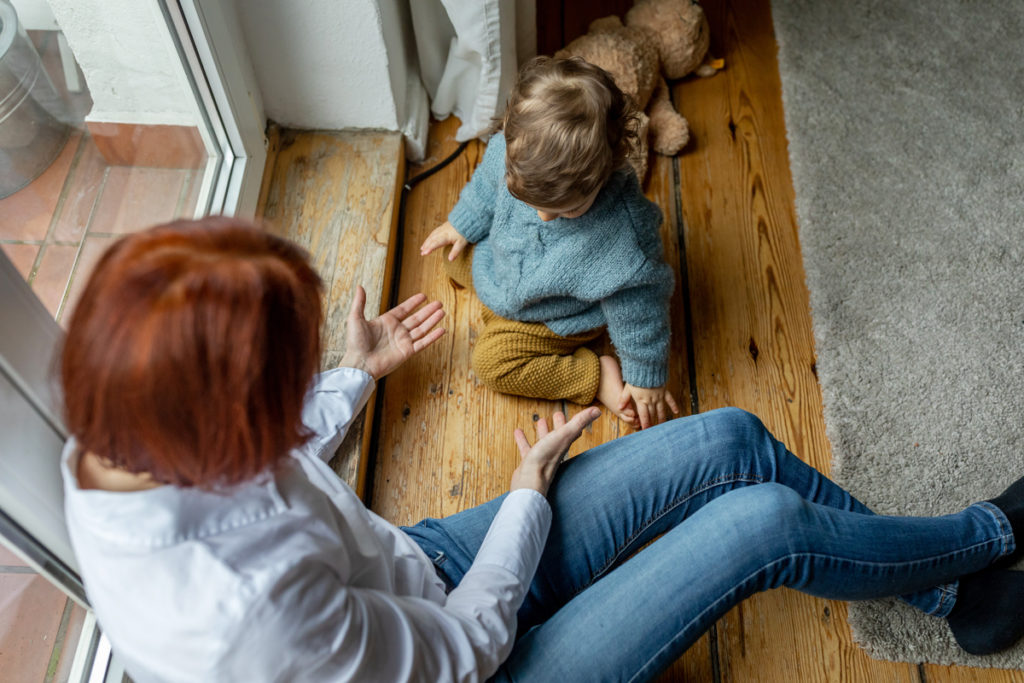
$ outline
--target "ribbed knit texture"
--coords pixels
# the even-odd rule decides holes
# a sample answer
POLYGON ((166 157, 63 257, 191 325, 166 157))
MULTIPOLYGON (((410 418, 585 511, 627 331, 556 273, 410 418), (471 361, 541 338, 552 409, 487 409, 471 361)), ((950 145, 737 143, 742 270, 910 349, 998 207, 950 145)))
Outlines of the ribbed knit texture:
MULTIPOLYGON (((477 378, 491 389, 503 393, 552 400, 564 399, 586 406, 595 400, 600 381, 600 362, 597 354, 583 345, 601 335, 601 328, 574 335, 564 336, 555 334, 544 324, 515 321, 504 318, 485 308, 483 316, 484 328, 473 347, 472 366, 477 378)), ((444 260, 445 271, 457 283, 473 291, 471 265, 474 248, 470 247, 452 261, 444 260)))
POLYGON ((576 218, 541 221, 535 209, 511 196, 505 181, 505 141, 501 132, 491 138, 483 159, 449 215, 449 221, 466 239, 476 244, 472 270, 474 287, 481 301, 499 316, 517 321, 543 323, 558 336, 569 336, 606 326, 621 362, 624 381, 638 387, 657 387, 666 384, 670 332, 668 304, 674 284, 673 271, 663 260, 659 228, 662 217, 659 208, 644 196, 633 171, 618 171, 610 178, 587 213, 576 218))

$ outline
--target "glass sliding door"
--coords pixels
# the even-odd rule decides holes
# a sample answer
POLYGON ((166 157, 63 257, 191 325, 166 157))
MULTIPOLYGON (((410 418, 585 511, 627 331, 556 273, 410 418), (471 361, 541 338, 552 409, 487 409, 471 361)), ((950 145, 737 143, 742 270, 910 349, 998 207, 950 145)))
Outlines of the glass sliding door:
POLYGON ((59 453, 67 437, 61 418, 59 389, 54 380, 54 356, 86 278, 102 252, 122 235, 165 221, 214 213, 252 215, 265 159, 264 120, 259 96, 231 4, 210 0, 0 0, 0 671, 5 681, 121 681, 123 673, 89 610, 63 521, 59 453))

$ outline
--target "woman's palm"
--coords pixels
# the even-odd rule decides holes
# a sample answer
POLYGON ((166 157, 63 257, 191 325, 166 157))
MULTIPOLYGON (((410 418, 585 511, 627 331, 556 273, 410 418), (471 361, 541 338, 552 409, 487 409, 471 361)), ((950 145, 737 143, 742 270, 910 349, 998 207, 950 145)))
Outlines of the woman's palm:
POLYGON ((342 365, 363 369, 377 379, 388 374, 417 352, 428 346, 443 335, 444 329, 434 328, 444 315, 440 302, 435 301, 416 310, 426 298, 423 294, 417 294, 372 320, 366 320, 364 313, 366 295, 362 287, 358 285, 348 318, 346 331, 347 345, 342 365))

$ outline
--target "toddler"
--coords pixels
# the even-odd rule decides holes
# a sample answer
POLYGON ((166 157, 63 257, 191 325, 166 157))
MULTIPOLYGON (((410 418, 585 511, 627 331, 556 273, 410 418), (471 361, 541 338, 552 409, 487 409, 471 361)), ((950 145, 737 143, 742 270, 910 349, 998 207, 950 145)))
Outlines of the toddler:
POLYGON ((454 281, 473 290, 485 306, 484 327, 473 350, 473 369, 482 382, 499 392, 585 404, 598 400, 623 419, 644 428, 666 419, 669 410, 678 415, 676 401, 666 389, 669 342, 669 300, 674 284, 672 269, 663 261, 659 228, 662 218, 659 208, 647 199, 626 160, 635 148, 637 117, 631 103, 605 71, 578 58, 558 59, 539 57, 524 65, 512 90, 501 130, 490 138, 484 157, 445 223, 432 231, 421 247, 421 255, 452 244, 445 268, 454 281), (606 328, 620 360, 595 353, 585 346, 606 328))

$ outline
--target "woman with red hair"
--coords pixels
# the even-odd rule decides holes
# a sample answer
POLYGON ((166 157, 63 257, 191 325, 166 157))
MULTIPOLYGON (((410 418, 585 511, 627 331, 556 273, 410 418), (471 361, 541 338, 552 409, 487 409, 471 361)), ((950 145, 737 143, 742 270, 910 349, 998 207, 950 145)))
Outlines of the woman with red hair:
POLYGON ((62 458, 68 526, 88 595, 103 628, 135 681, 645 680, 667 667, 727 610, 753 592, 784 585, 831 598, 856 599, 894 595, 947 621, 959 643, 973 653, 993 652, 1011 645, 1024 634, 1024 573, 990 567, 1017 561, 1024 522, 1024 479, 995 499, 940 518, 877 517, 849 494, 792 455, 749 413, 731 408, 680 419, 602 445, 560 465, 567 448, 600 412, 595 408, 539 422, 534 446, 519 429, 514 436, 523 458, 504 497, 452 516, 399 529, 371 512, 326 464, 380 378, 443 335, 441 305, 418 294, 372 321, 364 318, 365 293, 358 287, 347 323, 347 349, 339 367, 320 374, 321 283, 300 249, 238 220, 214 219, 166 225, 123 238, 100 259, 70 323, 61 366, 70 439, 62 458))

